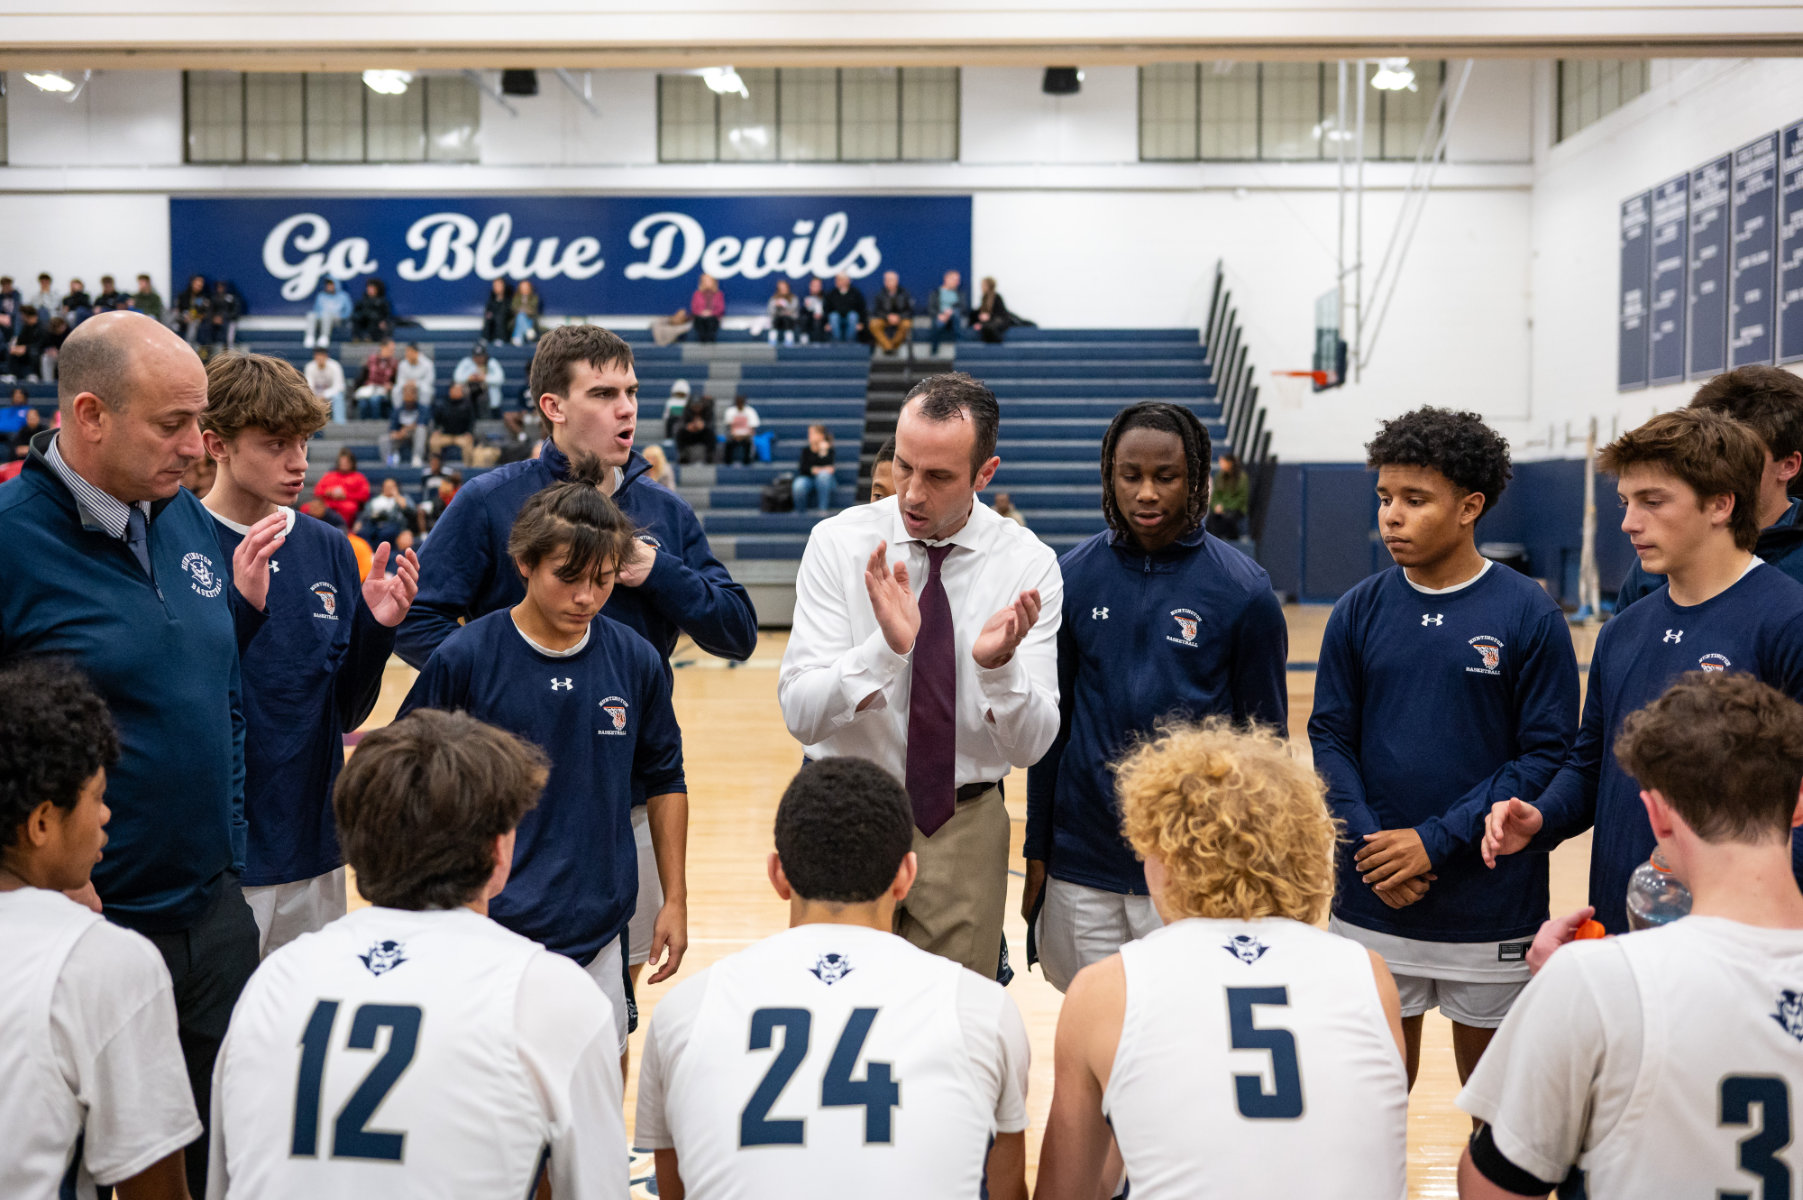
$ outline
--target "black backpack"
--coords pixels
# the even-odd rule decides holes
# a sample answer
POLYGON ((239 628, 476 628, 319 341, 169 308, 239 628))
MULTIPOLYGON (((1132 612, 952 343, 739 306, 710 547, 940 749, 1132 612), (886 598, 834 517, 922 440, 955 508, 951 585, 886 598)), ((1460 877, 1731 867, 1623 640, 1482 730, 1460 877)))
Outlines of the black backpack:
POLYGON ((778 475, 763 487, 760 498, 760 510, 765 513, 781 513, 793 511, 794 504, 793 487, 794 474, 790 472, 785 472, 778 475))

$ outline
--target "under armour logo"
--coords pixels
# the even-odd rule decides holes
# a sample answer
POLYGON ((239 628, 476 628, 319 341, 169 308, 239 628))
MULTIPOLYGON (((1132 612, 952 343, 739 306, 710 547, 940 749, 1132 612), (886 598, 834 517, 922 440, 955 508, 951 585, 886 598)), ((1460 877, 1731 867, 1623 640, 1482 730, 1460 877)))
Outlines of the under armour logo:
POLYGON ((1664 634, 1662 641, 1665 643, 1681 643, 1684 632, 1683 630, 1677 630, 1667 629, 1664 634))
POLYGON ((1092 619, 1096 619, 1105 620, 1109 618, 1109 608, 1105 607, 1092 608, 1092 619))
POLYGON ((1429 614, 1423 613, 1421 619, 1421 623, 1423 627, 1432 626, 1443 626, 1443 614, 1429 614))
POLYGON ((269 566, 271 573, 279 573, 280 567, 278 561, 272 559, 269 563, 269 566))
POLYGON ((573 690, 573 677, 567 677, 560 679, 553 677, 550 682, 551 690, 555 691, 560 690, 573 690))

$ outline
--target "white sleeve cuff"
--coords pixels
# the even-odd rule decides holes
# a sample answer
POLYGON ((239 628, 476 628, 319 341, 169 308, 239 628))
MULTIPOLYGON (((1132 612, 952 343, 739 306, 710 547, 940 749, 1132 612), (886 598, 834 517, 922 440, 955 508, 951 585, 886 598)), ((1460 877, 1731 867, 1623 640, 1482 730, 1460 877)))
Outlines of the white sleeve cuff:
POLYGON ((834 721, 836 728, 848 725, 860 715, 858 705, 874 692, 876 697, 862 711, 871 712, 887 707, 886 691, 910 661, 909 656, 897 654, 890 648, 882 632, 879 628, 840 659, 843 672, 840 688, 845 701, 834 721))

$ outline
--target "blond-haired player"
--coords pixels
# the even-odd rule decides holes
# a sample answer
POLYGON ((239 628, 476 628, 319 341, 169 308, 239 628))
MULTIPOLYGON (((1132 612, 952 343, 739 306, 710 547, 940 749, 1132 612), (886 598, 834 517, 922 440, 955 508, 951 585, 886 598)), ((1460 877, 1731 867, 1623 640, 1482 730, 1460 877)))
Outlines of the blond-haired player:
POLYGON ((1238 732, 1219 720, 1167 728, 1122 761, 1117 779, 1126 836, 1145 861, 1148 887, 1166 926, 1077 974, 1067 995, 1056 1033, 1055 1087, 1036 1196, 1088 1200, 1098 1194, 1111 1127, 1136 1199, 1272 1196, 1398 1197, 1404 1192, 1407 1095, 1397 988, 1381 958, 1355 943, 1311 926, 1325 918, 1333 890, 1336 826, 1326 809, 1320 780, 1270 731, 1238 732))

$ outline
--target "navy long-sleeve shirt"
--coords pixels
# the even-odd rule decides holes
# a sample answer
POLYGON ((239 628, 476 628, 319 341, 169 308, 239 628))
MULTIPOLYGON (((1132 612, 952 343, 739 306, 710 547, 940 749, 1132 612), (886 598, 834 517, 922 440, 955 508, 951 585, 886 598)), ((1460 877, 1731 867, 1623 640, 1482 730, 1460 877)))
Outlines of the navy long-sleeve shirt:
MULTIPOLYGON (((757 641, 756 617, 749 596, 714 555, 689 503, 648 477, 649 464, 634 451, 612 498, 657 549, 656 563, 640 587, 615 587, 603 614, 642 635, 667 662, 680 633, 687 633, 704 651, 730 660, 748 659, 757 641)), ((420 668, 460 622, 512 606, 523 600, 525 587, 505 547, 514 521, 528 497, 568 476, 569 461, 554 443, 547 441, 540 457, 489 470, 460 489, 432 531, 421 553, 421 587, 397 637, 397 651, 409 664, 420 668)))
POLYGON ((1146 894, 1143 867, 1123 837, 1110 767, 1136 736, 1150 732, 1161 717, 1197 720, 1215 714, 1287 728, 1287 629, 1265 570, 1235 549, 1201 530, 1155 554, 1146 554, 1107 531, 1087 539, 1060 558, 1064 594, 1058 644, 1061 728, 1049 751, 1029 771, 1025 858, 1044 861, 1052 878, 1121 894, 1146 894))
POLYGON ((1398 566, 1362 581, 1338 601, 1324 633, 1309 731, 1317 771, 1327 780, 1329 805, 1346 826, 1347 840, 1339 849, 1335 914, 1350 924, 1396 936, 1439 942, 1477 942, 1530 936, 1548 915, 1548 881, 1545 855, 1507 857, 1491 872, 1478 852, 1490 805, 1513 796, 1533 800, 1564 762, 1578 714, 1578 674, 1564 614, 1538 584, 1510 569, 1492 564, 1479 579, 1459 591, 1431 593, 1415 589, 1398 566), (1419 834, 1437 878, 1421 901, 1391 910, 1362 879, 1352 862, 1367 833, 1411 827, 1419 834))
MULTIPOLYGON (((244 650, 241 671, 246 730, 245 801, 248 836, 243 883, 252 887, 302 881, 336 869, 341 863, 330 793, 344 761, 342 736, 366 719, 379 696, 383 671, 394 644, 394 630, 376 622, 362 602, 358 566, 346 535, 311 516, 295 513, 286 540, 272 560, 266 620, 244 650)), ((221 556, 228 562, 246 534, 213 514, 221 556)))
POLYGON ((547 655, 527 642, 504 609, 474 620, 445 640, 433 654, 401 708, 400 716, 422 707, 463 711, 533 742, 546 752, 552 765, 543 796, 518 827, 511 877, 503 893, 490 902, 490 916, 505 926, 585 965, 626 926, 638 896, 637 852, 630 815, 636 791, 649 796, 685 792, 680 735, 671 704, 671 684, 665 663, 641 636, 603 615, 594 618, 587 645, 571 656, 547 655))
MULTIPOLYGON (((1803 583, 1803 499, 1792 499, 1784 514, 1760 532, 1754 551, 1758 557, 1793 579, 1803 583)), ((1616 595, 1615 610, 1618 614, 1630 605, 1655 591, 1666 582, 1665 577, 1646 572, 1636 560, 1630 567, 1616 595)))
MULTIPOLYGON (((1650 856, 1656 844, 1639 795, 1641 788, 1616 761, 1612 748, 1623 718, 1658 698, 1683 672, 1741 670, 1803 701, 1803 586, 1769 564, 1758 563, 1734 585, 1707 601, 1687 608, 1675 604, 1664 585, 1604 625, 1592 656, 1582 726, 1565 765, 1537 801, 1545 824, 1527 850, 1541 852, 1593 826, 1589 900, 1596 908, 1596 918, 1612 933, 1627 932, 1625 899, 1630 873, 1650 856)), ((1793 839, 1793 864, 1803 867, 1803 840, 1793 839)))
POLYGON ((244 849, 242 712, 230 558, 221 554, 209 512, 186 489, 152 505, 148 527, 149 577, 124 541, 84 522, 74 497, 43 456, 52 433, 38 436, 21 475, 0 487, 0 658, 24 655, 63 656, 84 672, 108 705, 120 740, 120 760, 108 772, 109 844, 91 876, 111 920, 148 933, 190 928, 216 898, 225 872, 241 862, 244 849))

